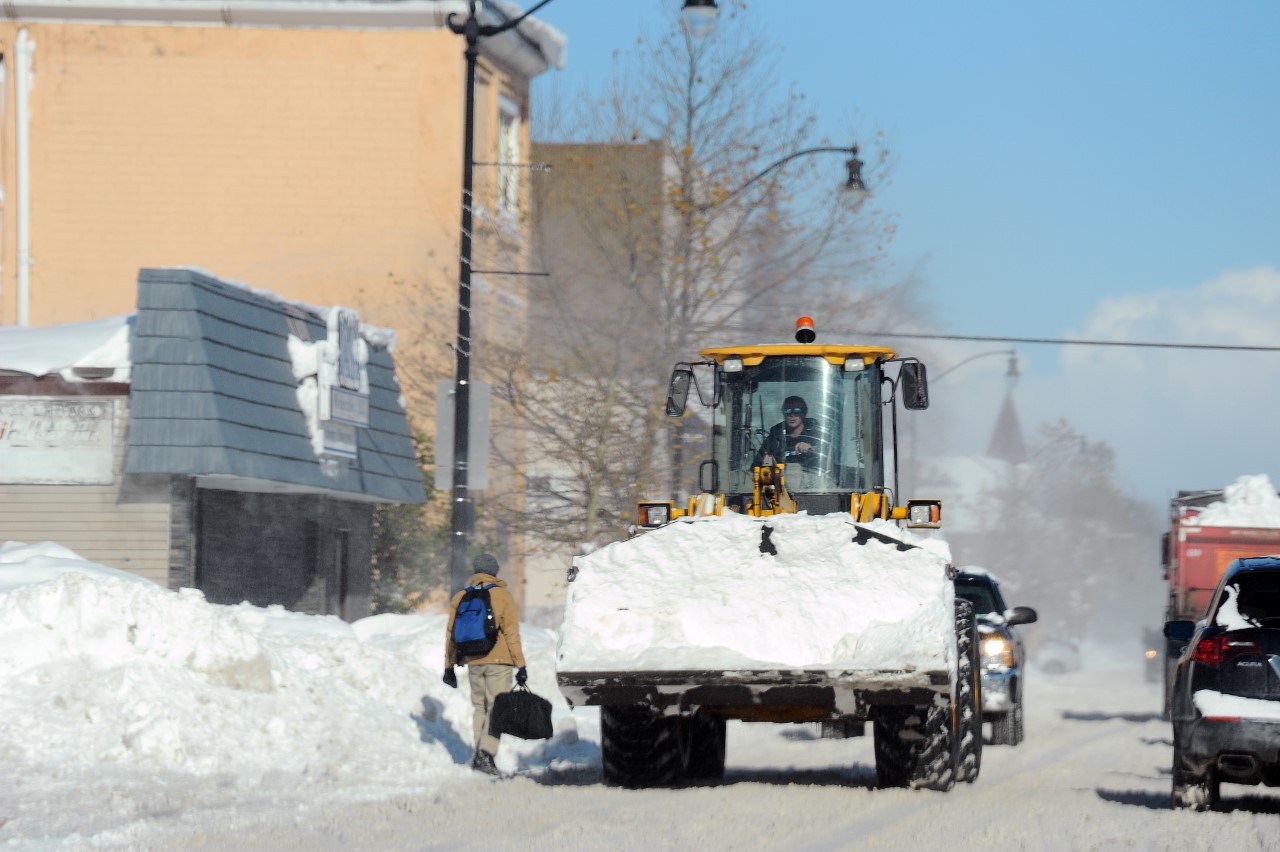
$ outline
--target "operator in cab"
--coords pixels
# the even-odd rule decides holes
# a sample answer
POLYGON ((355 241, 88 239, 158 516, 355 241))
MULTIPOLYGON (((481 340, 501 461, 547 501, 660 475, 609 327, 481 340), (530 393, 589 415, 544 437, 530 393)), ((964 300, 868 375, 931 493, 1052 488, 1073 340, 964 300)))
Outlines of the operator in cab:
POLYGON ((758 464, 763 464, 766 455, 786 464, 799 464, 807 471, 816 470, 822 443, 822 435, 817 421, 807 416, 807 404, 802 397, 793 395, 786 398, 783 404, 783 420, 771 428, 762 445, 758 464))

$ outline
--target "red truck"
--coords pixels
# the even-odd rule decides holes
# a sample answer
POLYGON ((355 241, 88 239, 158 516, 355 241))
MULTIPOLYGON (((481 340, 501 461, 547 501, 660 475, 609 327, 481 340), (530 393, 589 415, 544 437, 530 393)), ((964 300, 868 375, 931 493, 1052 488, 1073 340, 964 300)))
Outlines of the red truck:
MULTIPOLYGON (((1280 528, 1252 526, 1200 525, 1199 516, 1206 507, 1224 500, 1224 490, 1208 491, 1180 491, 1170 504, 1170 528, 1163 536, 1162 552, 1164 573, 1169 592, 1165 620, 1200 620, 1220 577, 1230 562, 1241 557, 1280 554, 1280 528)), ((1186 643, 1166 640, 1164 660, 1164 715, 1167 720, 1174 669, 1186 643)))

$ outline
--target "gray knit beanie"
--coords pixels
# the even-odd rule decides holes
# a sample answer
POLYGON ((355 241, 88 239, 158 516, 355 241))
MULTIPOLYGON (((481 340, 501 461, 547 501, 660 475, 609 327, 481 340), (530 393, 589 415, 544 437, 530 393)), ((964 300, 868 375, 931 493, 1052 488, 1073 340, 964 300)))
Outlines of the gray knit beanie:
POLYGON ((490 553, 481 553, 474 558, 473 563, 473 570, 477 573, 483 573, 497 576, 500 567, 498 561, 494 555, 490 553))

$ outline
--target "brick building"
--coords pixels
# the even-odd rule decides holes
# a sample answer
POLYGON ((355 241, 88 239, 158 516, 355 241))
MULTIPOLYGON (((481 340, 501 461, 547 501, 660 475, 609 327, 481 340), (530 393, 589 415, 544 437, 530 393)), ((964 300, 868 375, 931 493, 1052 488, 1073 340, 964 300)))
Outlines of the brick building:
MULTIPOLYGON (((467 16, 464 0, 27 0, 5 4, 0 30, 0 323, 38 326, 107 317, 132 311, 138 268, 195 265, 309 304, 350 304, 369 322, 397 331, 398 355, 412 422, 430 432, 436 381, 454 376, 450 344, 455 334, 464 104, 464 40, 447 29, 448 15, 467 16)), ((481 270, 528 270, 529 219, 525 210, 530 80, 564 59, 565 38, 532 17, 506 33, 481 40, 476 92, 475 186, 474 267, 481 270)), ((473 275, 472 377, 487 379, 486 341, 522 338, 527 321, 527 281, 523 276, 473 275)), ((494 24, 519 11, 512 3, 479 2, 481 19, 494 24)), ((518 430, 505 429, 504 456, 520 459, 523 451, 518 430)), ((514 557, 519 541, 497 529, 497 541, 514 557)))
POLYGON ((373 504, 423 502, 424 495, 390 349, 390 334, 361 325, 353 312, 300 305, 192 270, 159 269, 139 273, 136 314, 111 319, 41 328, 0 327, 0 541, 56 541, 88 558, 147 577, 170 588, 197 587, 214 603, 278 604, 297 611, 337 614, 352 621, 369 613, 373 504))

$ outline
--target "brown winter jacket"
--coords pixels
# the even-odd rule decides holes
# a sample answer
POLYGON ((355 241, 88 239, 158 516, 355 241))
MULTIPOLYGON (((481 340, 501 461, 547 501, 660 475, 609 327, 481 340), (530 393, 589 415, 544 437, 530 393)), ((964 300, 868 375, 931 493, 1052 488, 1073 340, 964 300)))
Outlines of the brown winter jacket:
POLYGON ((499 635, 493 649, 485 656, 456 659, 453 638, 453 629, 458 605, 466 591, 459 591, 452 599, 446 633, 445 654, 445 670, 456 664, 479 665, 505 665, 524 667, 525 663, 519 630, 519 620, 515 601, 506 589, 507 583, 490 574, 476 573, 469 579, 468 586, 496 584, 495 588, 490 589, 490 602, 499 631, 499 635))

